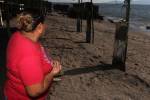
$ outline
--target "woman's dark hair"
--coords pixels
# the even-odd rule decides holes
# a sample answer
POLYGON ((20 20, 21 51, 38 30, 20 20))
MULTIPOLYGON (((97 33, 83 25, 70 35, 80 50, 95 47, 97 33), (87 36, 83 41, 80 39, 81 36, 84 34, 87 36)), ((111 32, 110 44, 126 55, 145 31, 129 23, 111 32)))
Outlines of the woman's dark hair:
POLYGON ((35 30, 35 29, 41 22, 43 25, 45 18, 45 16, 39 14, 34 12, 35 13, 27 12, 22 12, 17 16, 18 28, 19 30, 27 32, 31 32, 31 31, 35 30))
POLYGON ((40 22, 41 23, 43 24, 45 19, 44 16, 39 16, 34 18, 33 17, 33 21, 32 25, 33 31, 37 26, 40 22))

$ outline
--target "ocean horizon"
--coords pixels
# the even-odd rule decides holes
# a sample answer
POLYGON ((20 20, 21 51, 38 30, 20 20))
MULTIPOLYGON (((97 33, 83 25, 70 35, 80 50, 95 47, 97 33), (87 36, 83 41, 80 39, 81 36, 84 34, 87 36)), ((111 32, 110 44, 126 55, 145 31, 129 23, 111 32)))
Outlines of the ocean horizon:
MULTIPOLYGON (((130 26, 129 31, 142 32, 150 33, 150 28, 149 30, 145 28, 148 26, 150 26, 150 4, 131 4, 130 19, 130 26)), ((118 20, 124 17, 125 15, 125 8, 123 8, 123 4, 121 3, 94 3, 95 6, 96 4, 99 8, 99 9, 98 13, 106 18, 115 19, 113 20, 118 20)), ((62 2, 64 3, 59 3, 62 4, 71 5, 75 3, 66 3, 62 2)))
MULTIPOLYGON (((150 30, 148 30, 147 31, 146 26, 150 26, 150 5, 145 5, 133 4, 131 5, 130 18, 130 31, 135 31, 150 32, 150 30)), ((95 4, 99 6, 99 13, 100 15, 114 19, 120 19, 126 15, 124 15, 125 10, 122 6, 124 5, 121 4, 95 4)))

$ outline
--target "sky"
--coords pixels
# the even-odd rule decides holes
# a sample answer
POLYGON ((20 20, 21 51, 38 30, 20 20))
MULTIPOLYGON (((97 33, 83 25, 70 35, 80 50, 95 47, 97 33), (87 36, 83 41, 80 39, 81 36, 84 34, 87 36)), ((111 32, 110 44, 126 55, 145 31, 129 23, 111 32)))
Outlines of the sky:
MULTIPOLYGON (((113 2, 125 1, 123 0, 93 0, 94 3, 105 3, 115 1, 113 2)), ((138 4, 150 4, 150 0, 131 0, 133 3, 138 4)), ((48 1, 57 2, 77 2, 79 0, 50 0, 48 1)), ((85 2, 89 1, 91 0, 81 0, 85 2)))
MULTIPOLYGON (((48 1, 61 2, 77 2, 79 0, 50 0, 48 1)), ((99 3, 104 2, 109 2, 113 0, 93 0, 93 2, 97 3, 101 2, 99 3)), ((86 2, 91 0, 83 0, 81 0, 86 2)))

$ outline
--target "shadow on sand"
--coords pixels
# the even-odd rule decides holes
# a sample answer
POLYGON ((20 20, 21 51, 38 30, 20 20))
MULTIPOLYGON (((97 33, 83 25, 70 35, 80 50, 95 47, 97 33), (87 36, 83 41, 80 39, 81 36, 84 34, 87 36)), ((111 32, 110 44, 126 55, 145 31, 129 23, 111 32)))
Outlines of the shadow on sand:
POLYGON ((101 70, 103 71, 108 70, 109 70, 117 69, 110 64, 102 64, 100 65, 89 67, 90 66, 86 67, 86 66, 81 68, 77 68, 65 71, 64 70, 64 75, 75 75, 82 74, 89 73, 101 70))

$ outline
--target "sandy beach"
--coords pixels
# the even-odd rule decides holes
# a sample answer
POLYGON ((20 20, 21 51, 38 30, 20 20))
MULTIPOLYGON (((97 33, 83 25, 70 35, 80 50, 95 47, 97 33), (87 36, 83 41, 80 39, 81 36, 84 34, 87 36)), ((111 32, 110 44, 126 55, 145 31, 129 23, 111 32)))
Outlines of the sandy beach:
MULTIPOLYGON (((115 24, 105 21, 100 21, 96 20, 94 21, 95 31, 95 37, 94 44, 85 43, 86 39, 85 35, 86 36, 85 32, 86 28, 86 23, 87 22, 83 21, 83 32, 77 33, 76 30, 76 20, 69 18, 66 16, 55 13, 51 14, 48 14, 46 18, 47 29, 44 34, 40 40, 47 51, 49 56, 53 59, 56 59, 60 61, 63 67, 64 74, 61 78, 62 80, 58 82, 54 82, 51 87, 49 91, 48 100, 149 100, 150 96, 150 52, 149 54, 150 48, 150 36, 148 33, 136 32, 129 32, 128 38, 128 47, 126 65, 126 72, 121 71, 113 68, 111 64, 112 60, 115 31, 115 24)), ((11 27, 15 25, 15 23, 11 23, 11 27)), ((0 89, 2 89, 1 85, 0 89)))
POLYGON ((44 36, 40 39, 42 43, 47 50, 50 56, 54 59, 60 60, 63 66, 64 76, 61 77, 62 81, 58 82, 54 82, 49 92, 48 100, 149 100, 150 96, 150 52, 149 54, 150 48, 150 36, 146 34, 138 32, 129 32, 128 48, 126 66, 126 72, 123 72, 116 69, 112 69, 112 65, 111 64, 112 60, 114 39, 115 31, 115 25, 112 23, 101 21, 102 22, 96 21, 94 22, 95 30, 95 39, 94 44, 85 43, 85 20, 83 23, 83 32, 77 33, 76 30, 76 20, 57 14, 47 15, 46 22, 48 26, 44 36))

